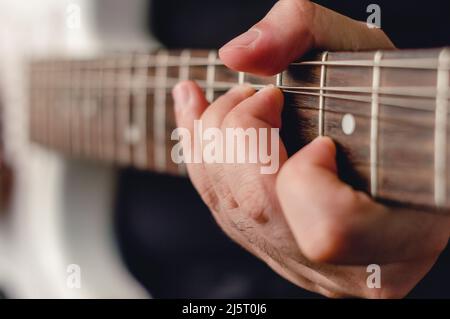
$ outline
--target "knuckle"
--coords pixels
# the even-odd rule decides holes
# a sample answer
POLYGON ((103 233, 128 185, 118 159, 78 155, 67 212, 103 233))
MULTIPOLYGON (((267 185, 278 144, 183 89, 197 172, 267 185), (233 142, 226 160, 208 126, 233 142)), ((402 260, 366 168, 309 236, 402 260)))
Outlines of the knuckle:
POLYGON ((250 127, 252 122, 252 118, 247 114, 239 110, 231 110, 225 117, 222 124, 222 128, 241 128, 250 127))
POLYGON ((295 16, 296 20, 300 22, 296 31, 301 33, 303 35, 312 35, 311 25, 313 20, 315 16, 315 5, 311 1, 305 0, 284 0, 280 1, 280 5, 284 6, 286 11, 290 13, 293 16, 295 16))
POLYGON ((253 219, 257 218, 263 214, 265 209, 266 203, 264 203, 265 199, 265 196, 261 196, 262 192, 256 192, 252 190, 245 190, 245 186, 243 190, 242 188, 240 191, 243 197, 247 199, 240 204, 240 206, 245 215, 253 219))

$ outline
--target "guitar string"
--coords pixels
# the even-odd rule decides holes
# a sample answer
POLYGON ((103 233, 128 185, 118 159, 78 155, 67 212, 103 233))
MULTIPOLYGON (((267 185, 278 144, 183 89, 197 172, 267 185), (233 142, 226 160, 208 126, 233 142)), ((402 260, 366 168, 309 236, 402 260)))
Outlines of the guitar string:
MULTIPOLYGON (((428 94, 437 90, 429 87, 420 92, 420 88, 416 87, 404 87, 400 88, 391 87, 380 89, 380 103, 386 105, 392 106, 409 110, 414 110, 426 112, 434 112, 434 101, 436 97, 428 94), (430 107, 424 107, 424 102, 430 102, 430 107), (414 99, 406 99, 408 98, 416 98, 414 99)), ((365 103, 370 103, 372 90, 367 88, 358 87, 354 90, 350 87, 328 87, 324 86, 323 91, 351 93, 349 94, 342 94, 322 93, 323 97, 346 100, 365 103)), ((307 87, 285 86, 287 85, 278 87, 285 93, 296 94, 306 96, 318 97, 322 94, 313 91, 320 91, 320 87, 307 87)), ((199 85, 202 90, 213 89, 215 93, 224 92, 233 87, 232 85, 222 86, 209 86, 205 85, 200 81, 199 85)), ((108 91, 119 89, 125 93, 130 89, 142 88, 142 86, 110 86, 103 82, 103 90, 108 91)), ((84 90, 88 89, 92 90, 99 89, 94 86, 74 89, 70 87, 61 86, 57 87, 35 87, 31 89, 42 89, 53 90, 57 89, 74 90, 84 90)), ((147 90, 155 90, 163 88, 155 85, 146 86, 147 90)), ((251 85, 256 89, 261 89, 265 85, 251 85)), ((168 90, 174 87, 172 85, 168 85, 164 87, 168 90)), ((154 94, 150 91, 146 94, 154 94)), ((450 98, 449 93, 446 94, 450 98)), ((120 92, 115 93, 120 95, 120 92)))
MULTIPOLYGON (((378 92, 382 95, 392 95, 408 97, 423 98, 429 98, 436 99, 437 88, 433 86, 424 87, 416 86, 400 86, 398 87, 381 87, 378 92)), ((362 93, 373 94, 373 87, 355 86, 306 86, 284 85, 277 85, 281 90, 287 90, 320 91, 320 90, 337 92, 354 93, 362 93)), ((121 79, 105 80, 104 87, 111 89, 132 89, 136 88, 141 89, 143 83, 147 89, 162 89, 159 85, 155 85, 156 81, 154 77, 146 77, 147 81, 139 80, 137 84, 133 81, 130 82, 127 76, 125 83, 121 83, 121 79), (128 86, 123 84, 129 84, 128 86)), ((209 90, 227 90, 238 84, 233 82, 224 82, 216 81, 211 86, 211 81, 201 80, 196 81, 202 89, 209 90)), ((54 77, 59 81, 50 81, 55 83, 55 88, 72 88, 66 84, 71 84, 71 80, 64 81, 64 77, 54 77)), ((168 89, 173 88, 180 80, 168 77, 165 82, 167 85, 163 88, 168 89)), ((260 84, 247 83, 258 89, 262 88, 266 85, 260 84)), ((450 99, 450 87, 446 94, 441 91, 441 95, 450 99)), ((102 72, 92 72, 91 76, 99 78, 98 74, 105 74, 102 72)), ((39 86, 35 88, 48 88, 48 86, 39 86)), ((122 77, 122 72, 120 74, 115 77, 122 77)), ((95 89, 95 85, 88 88, 95 89)), ((67 75, 65 78, 70 78, 67 75)))
MULTIPOLYGON (((278 87, 287 93, 341 99, 359 102, 370 103, 372 98, 356 94, 373 94, 372 89, 365 87, 316 87, 294 86, 282 85, 278 87), (323 91, 327 91, 351 94, 337 94, 323 93, 323 91), (323 94, 314 92, 322 90, 323 94)), ((99 73, 106 74, 105 70, 109 67, 116 69, 124 68, 130 71, 130 55, 107 58, 102 60, 76 61, 66 60, 43 62, 45 71, 50 63, 51 71, 61 73, 65 69, 58 69, 57 65, 64 66, 75 63, 82 69, 83 73, 99 73), (123 59, 127 63, 120 63, 123 59), (91 67, 86 69, 86 64, 91 67), (105 61, 110 61, 110 63, 105 63, 105 61)), ((437 89, 432 87, 409 87, 388 87, 380 88, 379 93, 385 96, 394 96, 436 99, 437 89)), ((431 58, 414 58, 412 59, 384 59, 378 66, 385 68, 415 68, 437 70, 439 60, 431 58)), ((339 61, 305 61, 290 63, 291 66, 313 65, 318 66, 347 66, 374 67, 374 60, 341 60, 339 61)), ((148 55, 138 55, 134 54, 132 58, 134 63, 131 63, 134 69, 155 67, 155 68, 163 66, 156 56, 148 55)), ((387 105, 428 112, 434 112, 434 105, 429 108, 423 108, 423 106, 411 106, 412 100, 400 99, 381 97, 381 103, 387 105)), ((188 66, 206 66, 225 65, 218 59, 191 57, 188 66)), ((202 88, 209 91, 224 90, 230 89, 233 85, 227 82, 220 83, 215 82, 213 86, 203 83, 199 81, 202 88)), ((164 62, 164 67, 180 67, 181 58, 172 56, 169 56, 164 62)), ((162 89, 161 87, 147 84, 147 89, 162 89)), ((450 98, 448 91, 441 94, 441 98, 446 95, 450 98)), ((252 85, 257 89, 263 87, 263 85, 252 85)), ((34 65, 38 65, 37 69, 43 69, 39 62, 34 65)), ((116 72, 112 72, 114 77, 121 77, 116 72)), ((168 84, 165 88, 169 89, 174 85, 168 84)), ((182 61, 185 68, 186 61, 182 61)), ((173 79, 168 78, 166 83, 173 79)), ((121 88, 128 89, 128 87, 118 87, 121 88)), ((95 89, 95 87, 90 87, 90 89, 95 89)))
MULTIPOLYGON (((99 65, 105 69, 117 69, 130 67, 125 64, 120 63, 122 59, 129 60, 130 56, 107 57, 101 60, 75 60, 65 59, 56 60, 34 61, 33 63, 40 66, 56 65, 67 66, 65 64, 88 65, 94 68, 99 65), (110 63, 105 65, 104 61, 110 61, 110 63)), ((415 69, 436 70, 438 66, 438 61, 434 58, 406 58, 398 59, 390 58, 382 61, 379 66, 383 68, 402 68, 415 69)), ((362 67, 373 68, 374 64, 371 58, 367 60, 347 60, 321 61, 317 60, 292 62, 287 66, 332 66, 355 67, 362 67)), ((149 55, 147 56, 135 56, 130 58, 135 59, 131 67, 135 69, 138 68, 154 68, 163 66, 157 60, 155 55, 149 55)), ((227 67, 220 59, 213 61, 207 58, 195 57, 191 57, 188 67, 206 67, 210 65, 221 66, 227 67)), ((170 56, 164 66, 167 67, 178 67, 182 66, 182 60, 176 56, 170 56)), ((450 67, 444 67, 444 70, 449 70, 450 67)))
MULTIPOLYGON (((387 123, 392 123, 397 125, 400 123, 404 123, 407 127, 411 127, 423 129, 433 128, 434 118, 428 121, 420 123, 417 121, 411 120, 410 117, 405 117, 398 115, 389 114, 389 116, 383 116, 384 111, 383 107, 380 117, 379 115, 380 122, 387 123)), ((369 114, 362 113, 356 109, 352 109, 351 112, 347 111, 333 110, 326 107, 325 106, 324 111, 327 114, 334 114, 343 116, 350 113, 356 117, 362 119, 369 121, 371 117, 369 114)), ((302 111, 309 110, 319 112, 319 108, 307 105, 303 106, 298 106, 287 104, 286 106, 288 110, 302 111)), ((44 106, 49 110, 53 110, 58 113, 64 113, 65 108, 57 106, 55 104, 52 106, 44 106)), ((96 114, 90 114, 93 118, 96 114)), ((420 119, 423 120, 423 118, 420 119)))

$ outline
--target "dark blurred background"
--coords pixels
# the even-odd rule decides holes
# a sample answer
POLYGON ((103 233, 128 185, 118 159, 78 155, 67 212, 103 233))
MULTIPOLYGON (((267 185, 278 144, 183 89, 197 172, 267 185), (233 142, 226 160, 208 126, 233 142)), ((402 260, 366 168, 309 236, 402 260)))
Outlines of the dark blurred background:
MULTIPOLYGON (((274 273, 264 264, 232 242, 220 230, 188 180, 156 175, 127 169, 121 171, 120 175, 116 213, 116 226, 122 254, 130 270, 155 297, 215 298, 241 298, 264 297, 278 298, 301 297, 319 297, 289 283, 274 273)), ((268 0, 228 0, 224 1, 202 0, 153 0, 148 27, 161 43, 169 48, 218 48, 262 18, 276 1, 268 0)), ((450 0, 408 1, 377 0, 382 10, 382 27, 399 48, 450 46, 450 0)), ((413 297, 450 297, 450 254, 448 248, 433 269, 409 296, 413 297)), ((328 0, 316 2, 356 19, 366 21, 368 14, 365 9, 373 1, 336 1, 328 0)))

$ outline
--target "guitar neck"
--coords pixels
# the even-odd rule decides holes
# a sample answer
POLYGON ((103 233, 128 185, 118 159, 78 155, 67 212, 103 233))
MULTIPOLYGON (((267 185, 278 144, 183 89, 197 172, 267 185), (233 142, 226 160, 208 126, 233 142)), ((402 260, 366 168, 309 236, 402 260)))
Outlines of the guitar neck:
POLYGON ((138 54, 115 56, 85 60, 60 60, 36 61, 31 64, 30 105, 30 128, 32 140, 70 155, 176 175, 185 174, 184 166, 175 164, 171 159, 171 149, 177 142, 170 139, 175 126, 171 89, 180 80, 195 80, 205 91, 207 98, 211 101, 238 83, 251 83, 256 89, 268 84, 277 85, 285 94, 282 135, 289 151, 293 153, 319 135, 331 136, 338 144, 338 163, 342 178, 358 189, 365 191, 380 200, 392 203, 446 211, 449 207, 450 187, 449 149, 447 145, 450 71, 450 48, 446 49, 364 52, 321 53, 291 64, 286 70, 273 77, 260 77, 227 69, 219 59, 215 51, 160 51, 154 54, 138 54))

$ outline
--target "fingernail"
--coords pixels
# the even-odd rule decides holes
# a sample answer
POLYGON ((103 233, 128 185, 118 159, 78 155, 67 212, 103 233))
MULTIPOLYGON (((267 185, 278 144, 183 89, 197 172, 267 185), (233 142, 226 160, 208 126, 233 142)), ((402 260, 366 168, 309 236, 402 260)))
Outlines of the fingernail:
POLYGON ((248 31, 235 38, 229 42, 220 49, 221 51, 230 49, 239 48, 243 48, 248 47, 258 39, 261 33, 261 31, 255 28, 253 28, 248 31))
POLYGON ((175 106, 176 109, 180 109, 187 105, 189 103, 190 95, 189 89, 185 83, 178 83, 174 88, 172 92, 173 98, 174 98, 175 106))

